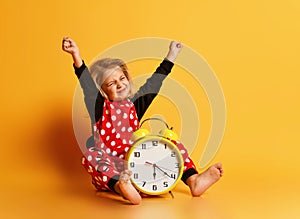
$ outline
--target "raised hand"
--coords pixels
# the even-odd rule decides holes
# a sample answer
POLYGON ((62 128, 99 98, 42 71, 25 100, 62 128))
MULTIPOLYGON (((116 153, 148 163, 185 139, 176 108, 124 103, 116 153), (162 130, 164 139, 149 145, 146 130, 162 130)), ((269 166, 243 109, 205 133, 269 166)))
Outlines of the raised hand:
POLYGON ((62 50, 66 52, 71 54, 75 65, 76 67, 80 67, 82 64, 83 63, 80 55, 79 49, 75 41, 68 37, 64 37, 62 43, 62 50))
POLYGON ((79 49, 76 43, 75 42, 75 41, 68 37, 64 37, 62 43, 62 47, 63 51, 67 52, 71 54, 79 53, 79 49))
POLYGON ((169 51, 166 57, 169 61, 174 62, 178 55, 181 51, 183 47, 183 45, 179 42, 175 41, 171 41, 170 45, 169 46, 169 51))

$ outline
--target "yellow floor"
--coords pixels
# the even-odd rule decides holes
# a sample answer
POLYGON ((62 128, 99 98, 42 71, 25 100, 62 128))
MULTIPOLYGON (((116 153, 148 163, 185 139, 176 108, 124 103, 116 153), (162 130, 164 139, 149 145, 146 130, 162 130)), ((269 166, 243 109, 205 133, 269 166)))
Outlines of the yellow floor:
POLYGON ((70 165, 61 169, 56 169, 43 168, 43 166, 32 166, 31 170, 27 169, 23 171, 8 174, 5 185, 1 187, 1 195, 0 218, 26 218, 30 219, 39 218, 105 218, 131 218, 135 219, 160 218, 209 218, 226 219, 267 218, 299 218, 300 214, 299 202, 300 202, 298 185, 289 182, 287 187, 281 183, 284 181, 260 179, 249 180, 245 178, 236 177, 232 174, 228 173, 216 184, 205 193, 202 197, 196 198, 191 197, 187 188, 181 181, 173 192, 175 196, 173 200, 169 194, 158 197, 152 197, 144 198, 140 206, 129 205, 127 201, 109 192, 96 192, 90 184, 89 177, 79 163, 75 165, 70 165))

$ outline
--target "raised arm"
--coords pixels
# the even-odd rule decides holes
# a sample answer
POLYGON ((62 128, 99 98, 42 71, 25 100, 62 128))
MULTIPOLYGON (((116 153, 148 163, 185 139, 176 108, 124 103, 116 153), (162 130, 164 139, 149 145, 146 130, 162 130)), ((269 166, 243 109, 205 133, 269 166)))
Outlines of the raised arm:
POLYGON ((137 115, 140 120, 154 99, 157 95, 162 85, 163 80, 164 80, 171 71, 172 67, 173 67, 174 63, 173 63, 182 49, 182 44, 178 42, 174 41, 172 41, 169 46, 169 50, 166 57, 159 66, 154 73, 138 91, 134 96, 132 100, 136 108, 137 115))
POLYGON ((102 111, 101 111, 103 104, 104 100, 96 86, 93 80, 87 67, 81 57, 79 49, 75 41, 70 38, 66 37, 67 38, 63 38, 62 47, 63 51, 67 52, 67 53, 71 54, 74 63, 73 65, 75 69, 75 73, 78 78, 84 94, 84 100, 91 119, 92 124, 93 123, 97 122, 102 115, 102 111), (94 110, 97 109, 97 111, 94 110))

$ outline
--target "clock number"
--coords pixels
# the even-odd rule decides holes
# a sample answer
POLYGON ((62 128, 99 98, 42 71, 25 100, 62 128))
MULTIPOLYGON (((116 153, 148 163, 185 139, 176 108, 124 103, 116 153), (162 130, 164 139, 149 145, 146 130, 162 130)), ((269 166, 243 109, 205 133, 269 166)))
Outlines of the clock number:
POLYGON ((179 163, 175 163, 175 168, 179 168, 179 163))
POLYGON ((157 185, 153 185, 152 190, 155 191, 157 190, 157 185))
POLYGON ((138 173, 134 173, 133 177, 134 179, 138 179, 138 173))
POLYGON ((165 148, 166 150, 167 148, 167 144, 164 144, 165 148))
POLYGON ((152 141, 152 145, 154 146, 158 146, 158 141, 152 141))
POLYGON ((176 174, 171 174, 171 176, 170 174, 171 178, 176 179, 176 174))
POLYGON ((163 182, 163 186, 166 187, 168 187, 168 185, 169 187, 168 182, 163 182))
POLYGON ((142 144, 142 149, 146 149, 146 144, 142 144))
POLYGON ((131 168, 134 168, 135 167, 135 163, 133 162, 131 162, 130 165, 131 168))
POLYGON ((176 153, 174 151, 171 153, 171 157, 175 157, 176 153))
POLYGON ((142 187, 144 187, 146 183, 146 181, 143 181, 142 187))
POLYGON ((140 152, 134 152, 134 157, 139 158, 140 156, 140 152))

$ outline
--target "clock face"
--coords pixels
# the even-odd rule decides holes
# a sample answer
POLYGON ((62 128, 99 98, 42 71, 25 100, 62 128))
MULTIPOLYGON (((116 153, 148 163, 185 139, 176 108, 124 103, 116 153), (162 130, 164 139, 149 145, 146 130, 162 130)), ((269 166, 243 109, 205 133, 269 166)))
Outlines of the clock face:
POLYGON ((141 139, 134 144, 131 148, 129 152, 127 157, 128 165, 128 169, 132 171, 132 175, 131 180, 135 187, 141 191, 147 194, 151 194, 155 195, 165 193, 171 190, 176 184, 180 180, 183 170, 183 162, 181 154, 177 147, 170 141, 162 137, 156 136, 148 136, 141 139))

